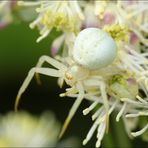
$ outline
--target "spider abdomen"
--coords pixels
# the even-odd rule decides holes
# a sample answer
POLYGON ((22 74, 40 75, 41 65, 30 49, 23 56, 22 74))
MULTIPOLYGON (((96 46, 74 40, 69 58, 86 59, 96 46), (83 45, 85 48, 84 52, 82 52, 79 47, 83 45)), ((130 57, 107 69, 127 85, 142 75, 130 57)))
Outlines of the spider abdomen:
POLYGON ((105 67, 113 62, 117 54, 116 44, 112 37, 108 35, 109 34, 105 32, 100 29, 96 28, 89 28, 82 30, 78 35, 74 45, 73 56, 74 60, 80 65, 91 70, 98 69, 105 67))

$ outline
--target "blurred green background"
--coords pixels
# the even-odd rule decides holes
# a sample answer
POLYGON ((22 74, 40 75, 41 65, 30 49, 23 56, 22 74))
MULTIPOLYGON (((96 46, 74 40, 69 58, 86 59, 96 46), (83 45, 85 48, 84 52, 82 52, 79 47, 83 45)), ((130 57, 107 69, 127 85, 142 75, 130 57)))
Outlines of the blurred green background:
MULTIPOLYGON (((46 55, 50 55, 50 49, 51 43, 57 34, 53 31, 50 36, 45 39, 39 43, 36 43, 36 40, 39 34, 37 30, 32 30, 28 27, 28 23, 21 22, 16 24, 12 24, 1 30, 0 31, 0 113, 3 114, 14 110, 14 106, 15 98, 20 87, 23 81, 31 67, 35 66, 40 56, 44 54, 46 55)), ((31 82, 28 88, 22 97, 20 102, 19 109, 21 110, 25 110, 35 115, 39 115, 43 112, 47 110, 51 110, 55 113, 58 120, 63 123, 75 99, 69 98, 60 98, 59 94, 64 91, 64 87, 61 91, 57 84, 57 79, 45 76, 41 76, 42 85, 38 85, 34 78, 31 82)), ((109 134, 106 135, 103 141, 102 147, 111 147, 115 148, 124 147, 132 148, 139 147, 147 148, 147 143, 142 141, 138 138, 132 141, 128 138, 124 130, 123 123, 121 122, 118 123, 114 122, 115 118, 115 115, 112 115, 110 119, 111 119, 111 124, 109 134)), ((63 139, 70 136, 74 136, 79 137, 81 142, 84 139, 92 124, 90 115, 86 116, 83 116, 82 111, 84 109, 89 105, 85 100, 83 102, 73 119, 68 128, 63 138, 63 139)), ((93 137, 89 143, 85 147, 95 147, 96 136, 96 132, 93 137)))

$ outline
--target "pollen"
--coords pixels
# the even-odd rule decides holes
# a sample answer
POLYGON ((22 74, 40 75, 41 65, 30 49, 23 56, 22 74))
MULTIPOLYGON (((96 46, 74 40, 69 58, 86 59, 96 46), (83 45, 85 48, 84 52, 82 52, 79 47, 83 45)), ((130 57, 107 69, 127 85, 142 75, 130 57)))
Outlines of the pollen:
POLYGON ((68 17, 65 13, 61 12, 58 12, 54 14, 53 12, 49 10, 49 11, 45 13, 40 22, 43 25, 50 29, 50 28, 54 27, 58 30, 62 30, 62 29, 66 31, 74 32, 76 23, 76 20, 74 16, 70 18, 68 18, 68 17))
POLYGON ((103 29, 103 30, 107 32, 111 35, 114 40, 119 41, 126 41, 126 43, 129 39, 128 34, 128 27, 127 26, 122 24, 123 25, 119 24, 114 24, 112 25, 105 25, 103 29))

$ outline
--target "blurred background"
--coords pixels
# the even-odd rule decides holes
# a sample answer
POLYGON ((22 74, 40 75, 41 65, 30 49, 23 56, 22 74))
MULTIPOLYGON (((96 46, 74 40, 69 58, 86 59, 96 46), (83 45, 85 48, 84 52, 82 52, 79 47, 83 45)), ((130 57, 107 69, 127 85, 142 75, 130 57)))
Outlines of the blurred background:
MULTIPOLYGON (((31 30, 28 23, 22 22, 18 22, 10 25, 0 30, 0 113, 4 115, 10 111, 14 111, 14 106, 15 98, 20 87, 30 69, 35 66, 38 60, 41 55, 50 55, 50 49, 51 43, 58 33, 54 31, 49 36, 39 43, 36 43, 36 40, 39 35, 37 30, 31 30)), ((54 112, 58 120, 63 123, 75 99, 69 98, 60 98, 59 95, 60 93, 64 92, 64 88, 60 89, 57 84, 57 79, 55 78, 45 76, 41 76, 42 85, 38 85, 35 79, 32 80, 29 86, 26 91, 22 96, 19 107, 19 110, 24 110, 29 112, 34 115, 39 115, 45 111, 50 110, 54 112)), ((110 131, 105 137, 102 144, 102 147, 125 147, 129 148, 142 147, 147 147, 147 143, 138 138, 134 140, 130 140, 126 134, 124 130, 122 120, 118 123, 115 122, 115 115, 113 114, 110 119, 111 121, 110 131)), ((70 136, 74 136, 79 138, 81 143, 82 142, 90 128, 93 122, 91 122, 91 115, 83 116, 82 111, 84 109, 89 105, 86 101, 83 101, 82 104, 75 115, 70 124, 62 139, 64 139, 70 136)), ((85 147, 95 146, 96 137, 94 133, 93 138, 85 147)), ((81 144, 80 142, 80 147, 83 147, 81 144)), ((72 147, 70 144, 68 147, 72 147)))

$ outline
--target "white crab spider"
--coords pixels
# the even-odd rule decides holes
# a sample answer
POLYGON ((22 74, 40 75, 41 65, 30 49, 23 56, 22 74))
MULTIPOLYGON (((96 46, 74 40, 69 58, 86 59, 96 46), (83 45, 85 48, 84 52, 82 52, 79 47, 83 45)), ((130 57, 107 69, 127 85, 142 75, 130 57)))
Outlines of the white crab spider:
POLYGON ((73 55, 74 61, 72 58, 72 64, 70 60, 69 61, 68 59, 66 64, 60 62, 48 56, 41 56, 38 62, 36 67, 32 68, 29 72, 28 75, 24 81, 18 93, 15 104, 15 110, 17 110, 17 107, 21 96, 28 86, 31 80, 35 74, 36 73, 59 78, 59 85, 62 86, 64 81, 72 88, 66 90, 67 92, 63 94, 59 95, 61 96, 65 96, 69 94, 74 94, 78 93, 78 96, 69 113, 67 118, 66 119, 62 130, 60 136, 63 134, 68 125, 71 120, 84 97, 85 92, 88 87, 92 87, 93 86, 97 88, 100 88, 102 97, 103 98, 105 107, 108 113, 108 109, 107 96, 105 92, 105 87, 104 83, 100 80, 100 76, 93 75, 92 73, 92 69, 94 70, 98 70, 103 67, 105 67, 113 62, 113 61, 116 56, 116 45, 112 38, 106 33, 103 31, 99 29, 95 28, 89 28, 80 32, 77 38, 74 46, 73 55), (42 66, 45 61, 54 67, 56 68, 43 68, 42 66), (88 80, 88 82, 85 81, 88 80))

